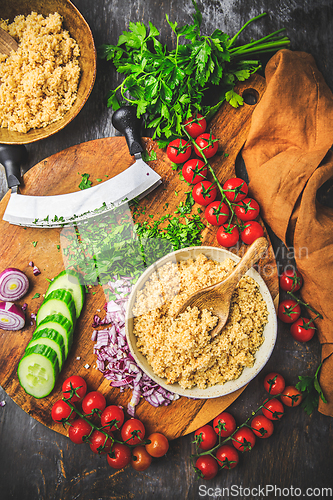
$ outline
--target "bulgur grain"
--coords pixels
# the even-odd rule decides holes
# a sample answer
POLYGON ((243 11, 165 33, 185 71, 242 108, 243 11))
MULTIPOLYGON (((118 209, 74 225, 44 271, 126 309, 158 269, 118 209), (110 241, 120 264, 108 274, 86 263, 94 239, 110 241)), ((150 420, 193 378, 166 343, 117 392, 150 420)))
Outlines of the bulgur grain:
POLYGON ((183 388, 199 387, 204 388, 236 379, 240 376, 245 367, 252 367, 255 361, 255 353, 263 342, 263 329, 268 320, 267 307, 255 280, 248 276, 241 277, 233 295, 228 321, 218 336, 211 338, 209 331, 216 325, 217 319, 209 310, 199 311, 197 307, 189 308, 175 319, 173 315, 190 294, 199 289, 221 281, 231 272, 235 264, 232 259, 227 259, 222 263, 216 262, 201 254, 195 260, 191 259, 178 263, 169 262, 152 274, 142 290, 138 292, 133 310, 134 318, 133 332, 136 336, 138 349, 146 357, 154 372, 169 384, 178 383, 183 388))
POLYGON ((42 128, 62 118, 71 107, 76 99, 80 75, 80 68, 78 60, 80 49, 76 42, 62 26, 62 17, 57 12, 46 17, 33 12, 26 17, 22 15, 16 16, 13 22, 9 24, 8 20, 0 19, 0 27, 7 31, 18 43, 18 50, 7 56, 0 53, 0 126, 9 130, 25 133, 32 129, 42 128))

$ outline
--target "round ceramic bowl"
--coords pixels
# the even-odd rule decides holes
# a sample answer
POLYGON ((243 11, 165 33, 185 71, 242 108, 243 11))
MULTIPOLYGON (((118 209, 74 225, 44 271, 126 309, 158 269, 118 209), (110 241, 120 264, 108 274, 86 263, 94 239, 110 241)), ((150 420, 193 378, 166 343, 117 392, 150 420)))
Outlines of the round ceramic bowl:
POLYGON ((22 133, 14 131, 10 131, 6 128, 0 128, 0 143, 7 144, 25 144, 32 143, 50 136, 62 129, 75 118, 84 105, 88 98, 94 85, 96 74, 96 51, 93 37, 89 26, 83 17, 74 5, 68 0, 1 0, 0 18, 7 19, 12 22, 16 16, 22 14, 26 16, 33 11, 46 16, 57 11, 63 18, 63 26, 77 42, 80 48, 80 53, 79 62, 81 69, 81 76, 76 99, 73 105, 65 114, 63 118, 43 128, 33 129, 26 133, 22 133))
POLYGON ((256 360, 252 368, 245 367, 242 373, 238 379, 203 389, 196 387, 189 389, 183 389, 178 383, 172 384, 166 384, 165 380, 154 373, 146 358, 138 351, 136 344, 136 338, 133 332, 133 309, 138 291, 144 287, 145 283, 156 270, 168 262, 177 262, 195 258, 201 253, 214 261, 223 262, 225 259, 230 258, 237 262, 241 259, 238 256, 222 248, 206 246, 199 246, 182 249, 171 253, 162 258, 149 267, 141 276, 133 288, 128 301, 125 324, 127 341, 132 355, 139 366, 147 375, 165 389, 181 396, 203 399, 215 398, 229 394, 241 388, 250 382, 262 369, 269 359, 273 350, 275 344, 277 333, 277 321, 275 307, 270 293, 262 277, 252 267, 246 274, 251 277, 258 283, 260 291, 266 303, 268 310, 268 322, 265 326, 263 334, 264 341, 258 350, 255 355, 256 360))

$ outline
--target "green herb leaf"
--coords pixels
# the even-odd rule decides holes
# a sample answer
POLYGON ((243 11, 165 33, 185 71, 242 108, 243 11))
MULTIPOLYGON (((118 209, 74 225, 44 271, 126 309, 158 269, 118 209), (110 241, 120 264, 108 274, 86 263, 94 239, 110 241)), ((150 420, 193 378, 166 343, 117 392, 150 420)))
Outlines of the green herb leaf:
POLYGON ((83 190, 88 188, 92 186, 92 182, 89 180, 90 174, 84 173, 85 174, 81 174, 82 178, 82 179, 79 185, 79 189, 83 190))
POLYGON ((299 376, 299 381, 295 387, 302 392, 306 394, 303 400, 301 405, 304 409, 309 416, 318 406, 319 400, 320 397, 325 404, 327 401, 320 386, 318 378, 319 372, 321 368, 322 364, 320 364, 317 369, 315 374, 313 377, 309 376, 299 376))

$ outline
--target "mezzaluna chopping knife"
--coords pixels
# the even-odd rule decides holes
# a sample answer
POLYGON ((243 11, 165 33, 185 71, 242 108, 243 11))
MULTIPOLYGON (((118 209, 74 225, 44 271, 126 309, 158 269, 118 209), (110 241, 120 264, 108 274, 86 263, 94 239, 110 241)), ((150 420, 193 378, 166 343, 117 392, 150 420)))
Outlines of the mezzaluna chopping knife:
POLYGON ((0 145, 0 162, 5 168, 8 186, 11 190, 11 195, 2 219, 12 224, 30 227, 53 228, 75 223, 97 215, 113 209, 135 198, 142 198, 158 186, 162 181, 160 176, 143 161, 142 156, 143 149, 140 142, 140 134, 141 122, 136 118, 136 107, 125 106, 114 112, 112 119, 113 126, 125 136, 130 153, 136 159, 135 163, 116 176, 96 186, 72 193, 50 196, 32 196, 20 194, 18 188, 20 184, 20 168, 25 159, 26 151, 24 146, 0 145))

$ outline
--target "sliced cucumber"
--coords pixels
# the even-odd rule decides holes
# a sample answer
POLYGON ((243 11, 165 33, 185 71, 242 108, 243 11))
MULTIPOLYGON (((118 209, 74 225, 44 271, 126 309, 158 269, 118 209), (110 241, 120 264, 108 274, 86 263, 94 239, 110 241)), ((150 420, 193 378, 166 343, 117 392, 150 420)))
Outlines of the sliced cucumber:
POLYGON ((44 345, 38 344, 26 350, 26 351, 19 363, 17 372, 18 374, 19 382, 26 392, 36 398, 42 398, 48 395, 54 387, 59 371, 58 357, 56 352, 51 348, 44 345))
POLYGON ((71 348, 73 341, 73 326, 71 322, 65 317, 61 314, 51 314, 53 315, 46 316, 39 324, 34 331, 33 338, 37 332, 46 328, 55 330, 63 337, 65 349, 65 357, 66 359, 71 348))
POLYGON ((37 331, 39 332, 34 332, 33 336, 26 349, 34 346, 39 344, 48 346, 55 350, 57 354, 58 358, 59 366, 59 370, 61 371, 63 364, 65 360, 65 347, 63 338, 56 330, 44 328, 44 329, 37 331))
POLYGON ((50 315, 59 313, 66 317, 70 321, 74 328, 76 320, 76 312, 74 300, 70 291, 62 289, 58 289, 51 292, 44 300, 37 313, 36 320, 37 327, 43 319, 50 315))
POLYGON ((58 276, 54 278, 53 282, 50 284, 45 296, 46 297, 53 291, 59 289, 64 289, 68 290, 72 293, 75 304, 76 312, 76 318, 78 318, 81 312, 85 298, 85 287, 83 283, 83 279, 80 274, 72 270, 63 270, 58 276))

